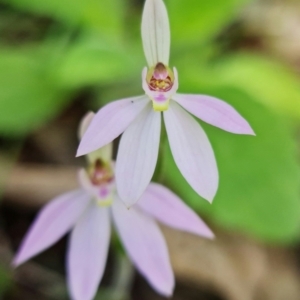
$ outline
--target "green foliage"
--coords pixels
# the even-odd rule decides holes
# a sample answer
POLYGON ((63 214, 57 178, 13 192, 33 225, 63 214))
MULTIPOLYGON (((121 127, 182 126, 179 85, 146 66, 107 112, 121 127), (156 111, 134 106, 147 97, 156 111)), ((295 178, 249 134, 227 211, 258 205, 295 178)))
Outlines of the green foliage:
POLYGON ((112 0, 108 1, 96 0, 42 0, 44 1, 36 0, 4 0, 9 4, 28 11, 56 18, 67 24, 97 29, 109 36, 119 35, 122 29, 124 6, 124 1, 120 0, 112 0))
MULTIPOLYGON (((289 242, 299 237, 300 221, 300 210, 299 187, 300 170, 295 158, 295 146, 291 134, 283 120, 254 101, 244 93, 236 90, 223 88, 209 93, 227 101, 237 109, 250 123, 253 127, 257 136, 243 136, 231 134, 206 124, 202 124, 210 139, 214 149, 220 173, 220 186, 216 197, 212 205, 200 198, 189 186, 178 170, 173 160, 169 147, 166 147, 162 177, 165 183, 169 186, 189 204, 200 212, 208 216, 222 227, 242 231, 266 241, 280 243, 289 242)), ((198 89, 190 86, 192 92, 198 89)))
POLYGON ((12 282, 12 274, 9 273, 6 268, 4 268, 1 264, 0 266, 0 298, 2 298, 2 295, 7 291, 10 286, 12 282))
POLYGON ((2 49, 0 53, 0 110, 1 114, 0 121, 0 133, 5 134, 17 135, 27 133, 35 128, 59 112, 63 106, 67 99, 63 91, 59 88, 57 83, 48 73, 46 57, 40 56, 36 53, 22 52, 2 49))
POLYGON ((77 88, 82 86, 86 86, 94 84, 115 82, 119 81, 123 78, 129 77, 137 63, 132 59, 132 55, 128 55, 126 51, 123 50, 126 45, 120 45, 118 48, 116 44, 102 40, 98 35, 92 35, 79 40, 78 42, 72 44, 65 54, 57 71, 61 84, 65 85, 72 88, 77 88))
POLYGON ((273 109, 275 109, 279 112, 288 114, 295 117, 300 118, 300 84, 298 76, 285 66, 280 63, 262 56, 247 54, 245 53, 232 56, 223 60, 215 69, 216 81, 220 84, 227 84, 245 91, 255 99, 273 109))
POLYGON ((235 16, 243 4, 245 4, 249 0, 214 0, 210 1, 198 0, 168 0, 167 5, 171 24, 172 42, 177 45, 181 45, 199 43, 210 39, 222 30, 235 16))

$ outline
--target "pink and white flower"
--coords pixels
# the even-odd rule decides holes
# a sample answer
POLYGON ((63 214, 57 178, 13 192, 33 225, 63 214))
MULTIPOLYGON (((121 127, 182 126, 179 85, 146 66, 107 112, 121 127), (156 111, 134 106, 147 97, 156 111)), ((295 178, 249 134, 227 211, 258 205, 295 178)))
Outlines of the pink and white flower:
POLYGON ((199 124, 189 113, 212 125, 232 133, 254 135, 253 130, 245 119, 232 107, 225 102, 210 96, 181 94, 177 93, 178 85, 178 76, 176 68, 169 69, 170 32, 167 11, 162 0, 146 0, 142 20, 142 36, 144 50, 148 65, 142 72, 142 86, 146 95, 119 100, 111 103, 99 110, 83 138, 80 144, 77 155, 83 155, 102 147, 112 141, 124 132, 120 144, 116 164, 116 183, 120 197, 128 207, 135 203, 141 196, 150 182, 154 172, 158 156, 161 127, 161 115, 163 115, 169 141, 175 162, 182 174, 194 190, 205 199, 211 202, 215 196, 218 186, 218 170, 213 150, 205 133, 199 124))
MULTIPOLYGON (((67 271, 69 291, 73 300, 93 300, 104 271, 106 263, 111 232, 111 223, 113 223, 118 233, 126 251, 132 262, 138 270, 148 281, 158 293, 168 296, 172 294, 174 286, 174 276, 170 262, 166 242, 157 224, 156 220, 168 226, 208 238, 213 238, 213 234, 203 221, 171 191, 157 183, 151 183, 146 189, 137 205, 128 210, 120 200, 115 188, 114 167, 111 160, 112 148, 110 144, 88 156, 89 167, 79 171, 79 182, 81 186, 78 190, 72 191, 59 196, 54 199, 42 209, 26 236, 14 260, 13 265, 18 266, 49 247, 71 230, 67 259, 67 271)), ((92 114, 83 123, 84 128, 87 124, 92 114)))

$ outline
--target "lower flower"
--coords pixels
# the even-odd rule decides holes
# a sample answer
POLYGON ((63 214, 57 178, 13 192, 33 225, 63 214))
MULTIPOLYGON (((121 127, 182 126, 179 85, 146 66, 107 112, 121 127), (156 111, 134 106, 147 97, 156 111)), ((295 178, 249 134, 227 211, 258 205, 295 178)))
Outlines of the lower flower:
POLYGON ((98 197, 95 196, 96 188, 91 181, 88 189, 86 185, 88 174, 83 169, 80 173, 81 182, 85 188, 69 192, 54 199, 42 209, 23 242, 13 262, 14 266, 18 266, 47 248, 53 244, 72 229, 68 250, 67 263, 68 287, 73 300, 91 300, 95 295, 105 268, 111 231, 111 220, 118 233, 126 251, 132 262, 138 270, 148 281, 157 292, 166 296, 171 296, 174 286, 174 277, 169 258, 166 242, 155 220, 171 227, 193 233, 208 238, 212 238, 213 234, 203 221, 172 192, 159 184, 151 183, 146 190, 138 204, 128 210, 118 197, 114 188, 114 181, 98 186, 98 197), (109 191, 104 194, 103 190, 109 191))

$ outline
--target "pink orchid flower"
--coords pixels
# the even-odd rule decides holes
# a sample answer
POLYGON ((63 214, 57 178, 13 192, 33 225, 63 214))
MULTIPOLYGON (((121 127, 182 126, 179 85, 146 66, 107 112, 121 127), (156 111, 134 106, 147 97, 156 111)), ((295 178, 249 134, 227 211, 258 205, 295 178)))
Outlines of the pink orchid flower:
POLYGON ((120 144, 116 164, 116 183, 120 197, 128 207, 136 202, 145 190, 153 176, 158 156, 161 127, 161 115, 163 115, 171 150, 176 164, 184 177, 194 190, 205 199, 211 202, 215 196, 218 186, 218 170, 213 150, 205 133, 199 124, 189 113, 212 125, 232 133, 253 135, 254 133, 247 121, 232 107, 226 103, 216 98, 204 95, 189 95, 176 93, 178 86, 178 75, 175 67, 172 71, 169 67, 170 33, 168 17, 166 8, 162 0, 146 0, 142 20, 142 37, 144 50, 148 65, 142 72, 142 86, 146 95, 137 97, 124 99, 113 102, 99 110, 83 138, 79 147, 77 155, 83 155, 102 147, 124 132, 120 144))
MULTIPOLYGON (((73 300, 90 300, 94 298, 105 269, 111 232, 111 223, 113 223, 118 233, 126 251, 132 262, 138 270, 148 281, 157 292, 168 297, 172 294, 174 286, 174 276, 169 258, 167 246, 156 220, 168 226, 208 238, 213 238, 213 234, 203 221, 171 191, 159 184, 153 182, 147 187, 138 204, 128 210, 118 197, 115 187, 113 162, 111 160, 112 144, 106 146, 88 156, 89 167, 79 171, 79 181, 81 188, 58 196, 43 208, 27 234, 14 260, 13 265, 18 266, 49 247, 71 230, 67 259, 67 265, 68 287, 73 300)), ((82 124, 82 129, 88 124, 93 115, 91 113, 82 124)))

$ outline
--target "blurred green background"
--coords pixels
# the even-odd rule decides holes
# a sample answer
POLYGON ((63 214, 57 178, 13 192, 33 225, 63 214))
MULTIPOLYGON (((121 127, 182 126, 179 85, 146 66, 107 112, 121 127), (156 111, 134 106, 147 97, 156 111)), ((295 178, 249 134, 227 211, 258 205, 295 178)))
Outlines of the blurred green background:
MULTIPOLYGON (((300 237, 300 166, 299 162, 300 82, 299 72, 300 68, 299 24, 295 21, 300 17, 299 1, 203 0, 165 0, 168 9, 171 26, 171 66, 176 66, 179 72, 179 92, 209 94, 224 100, 236 108, 252 124, 257 137, 236 136, 200 122, 205 129, 214 148, 220 172, 220 187, 214 203, 210 205, 193 192, 174 164, 168 145, 163 143, 160 170, 156 179, 170 187, 211 224, 217 228, 242 234, 268 245, 296 245, 300 237)), ((20 157, 18 153, 27 145, 28 138, 61 116, 72 113, 74 107, 81 107, 80 113, 74 113, 76 120, 88 110, 97 110, 111 100, 142 94, 141 71, 146 63, 143 53, 140 35, 140 25, 143 0, 0 0, 0 119, 1 163, 0 182, 3 187, 11 168, 20 157)), ((0 293, 9 281, 8 276, 1 271, 0 293)), ((49 135, 49 144, 56 144, 56 139, 49 135)))

